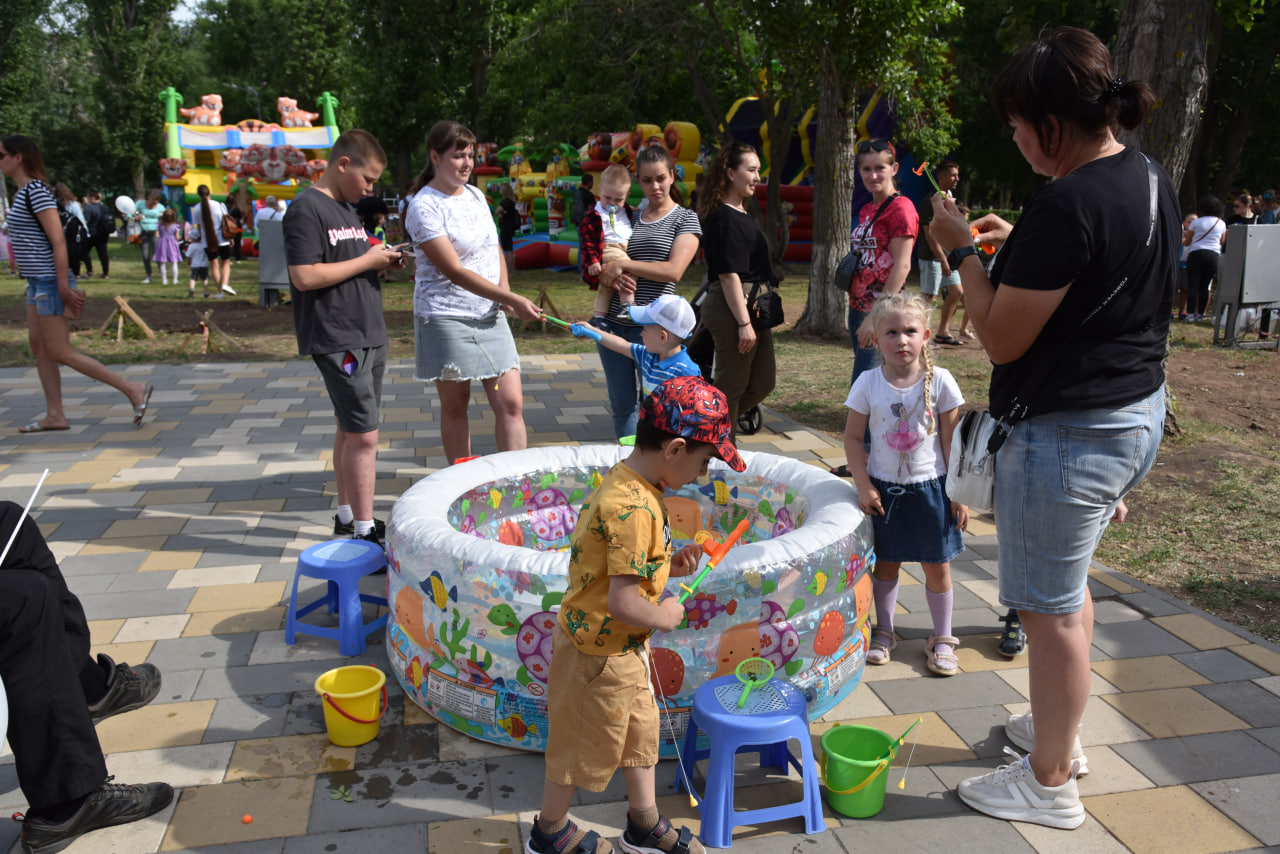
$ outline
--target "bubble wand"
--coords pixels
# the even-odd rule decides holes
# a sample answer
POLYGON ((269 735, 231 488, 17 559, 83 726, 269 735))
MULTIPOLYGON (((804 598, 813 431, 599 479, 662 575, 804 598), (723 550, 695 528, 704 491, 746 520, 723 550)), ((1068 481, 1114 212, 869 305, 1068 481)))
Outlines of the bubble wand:
POLYGON ((701 531, 700 544, 705 554, 709 556, 707 563, 697 574, 689 585, 683 583, 679 585, 683 592, 679 596, 678 601, 683 604, 697 589, 711 570, 715 568, 728 551, 741 537, 746 531, 749 526, 748 520, 744 518, 738 524, 725 538, 723 542, 716 541, 711 535, 701 531))
POLYGON ((540 318, 544 321, 550 322, 563 328, 568 329, 570 328, 571 324, 558 318, 549 315, 543 312, 540 318))
POLYGON ((927 168, 929 161, 922 161, 920 165, 912 170, 913 174, 927 177, 937 193, 942 193, 942 192, 933 175, 927 168))

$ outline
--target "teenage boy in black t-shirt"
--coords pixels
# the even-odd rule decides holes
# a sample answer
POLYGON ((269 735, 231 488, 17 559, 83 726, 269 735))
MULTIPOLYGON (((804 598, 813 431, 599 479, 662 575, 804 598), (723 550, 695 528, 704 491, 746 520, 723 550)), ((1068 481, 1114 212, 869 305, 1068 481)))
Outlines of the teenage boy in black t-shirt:
POLYGON ((378 273, 387 267, 403 268, 405 261, 404 246, 371 245, 361 222, 350 206, 371 193, 386 164, 386 154, 372 135, 357 128, 343 133, 334 143, 327 168, 315 185, 296 196, 282 219, 295 325, 300 355, 310 355, 319 368, 335 410, 337 426, 333 455, 339 505, 333 533, 378 542, 385 528, 375 530, 373 506, 381 389, 388 345, 378 273))

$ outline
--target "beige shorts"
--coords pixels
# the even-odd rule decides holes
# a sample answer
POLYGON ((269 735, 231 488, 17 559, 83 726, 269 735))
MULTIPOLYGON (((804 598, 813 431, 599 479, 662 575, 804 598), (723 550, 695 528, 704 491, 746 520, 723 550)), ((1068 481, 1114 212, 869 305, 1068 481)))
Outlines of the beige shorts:
POLYGON ((659 728, 658 708, 649 686, 647 648, 622 655, 598 656, 582 653, 563 630, 556 627, 548 683, 548 712, 549 734, 545 757, 547 778, 556 783, 581 787, 590 791, 604 791, 618 767, 653 767, 658 760, 659 728))

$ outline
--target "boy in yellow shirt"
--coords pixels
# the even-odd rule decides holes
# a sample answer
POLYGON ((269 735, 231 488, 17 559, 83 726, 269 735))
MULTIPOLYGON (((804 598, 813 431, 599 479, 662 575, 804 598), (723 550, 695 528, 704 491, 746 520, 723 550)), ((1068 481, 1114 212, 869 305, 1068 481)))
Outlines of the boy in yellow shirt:
POLYGON ((524 848, 527 854, 604 854, 614 849, 594 832, 583 832, 567 815, 576 787, 603 791, 618 768, 622 768, 628 790, 628 821, 619 845, 628 854, 702 854, 704 849, 687 828, 676 829, 656 810, 655 773, 659 743, 659 712, 649 684, 648 636, 655 630, 672 631, 683 621, 686 612, 675 596, 662 598, 668 575, 683 576, 696 571, 701 549, 693 544, 672 554, 669 523, 662 499, 664 488, 677 489, 706 473, 711 456, 717 456, 739 472, 746 467, 732 443, 727 402, 722 392, 698 377, 677 377, 661 384, 641 405, 633 454, 612 468, 580 514, 571 541, 568 590, 561 604, 548 681, 549 736, 542 808, 524 848))

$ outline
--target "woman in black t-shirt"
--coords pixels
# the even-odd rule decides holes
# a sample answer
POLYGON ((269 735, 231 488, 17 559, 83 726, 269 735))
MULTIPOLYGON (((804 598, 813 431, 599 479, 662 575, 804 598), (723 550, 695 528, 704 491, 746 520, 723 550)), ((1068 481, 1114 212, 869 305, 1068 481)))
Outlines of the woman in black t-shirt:
POLYGON ((729 408, 729 421, 736 433, 739 414, 759 405, 773 390, 777 374, 771 329, 755 330, 749 316, 746 302, 751 284, 773 280, 767 241, 745 206, 759 181, 760 160, 753 146, 737 142, 722 147, 706 173, 698 212, 703 221, 704 244, 709 280, 706 298, 700 315, 715 344, 713 384, 725 393, 729 408))
POLYGON ((1077 732, 1089 693, 1093 608, 1087 584, 1092 555, 1109 521, 1124 521, 1124 498, 1150 471, 1161 437, 1164 412, 1163 367, 1176 272, 1181 217, 1175 188, 1164 170, 1116 140, 1113 129, 1137 127, 1154 101, 1149 86, 1114 78, 1109 53, 1095 35, 1063 26, 1046 32, 1004 68, 993 87, 996 112, 1014 128, 1014 141, 1035 172, 1054 178, 1026 203, 1015 229, 991 214, 976 221, 976 241, 1001 246, 988 274, 976 252, 968 225, 950 200, 934 197, 935 219, 930 230, 961 274, 968 309, 982 344, 994 363, 990 393, 991 414, 1019 417, 996 459, 994 506, 997 523, 1000 602, 1019 611, 1028 639, 1031 714, 1010 717, 1005 734, 1031 756, 997 773, 962 781, 958 795, 971 806, 993 816, 1065 828, 1077 827, 1085 816, 1074 778, 1088 767, 1077 732))

